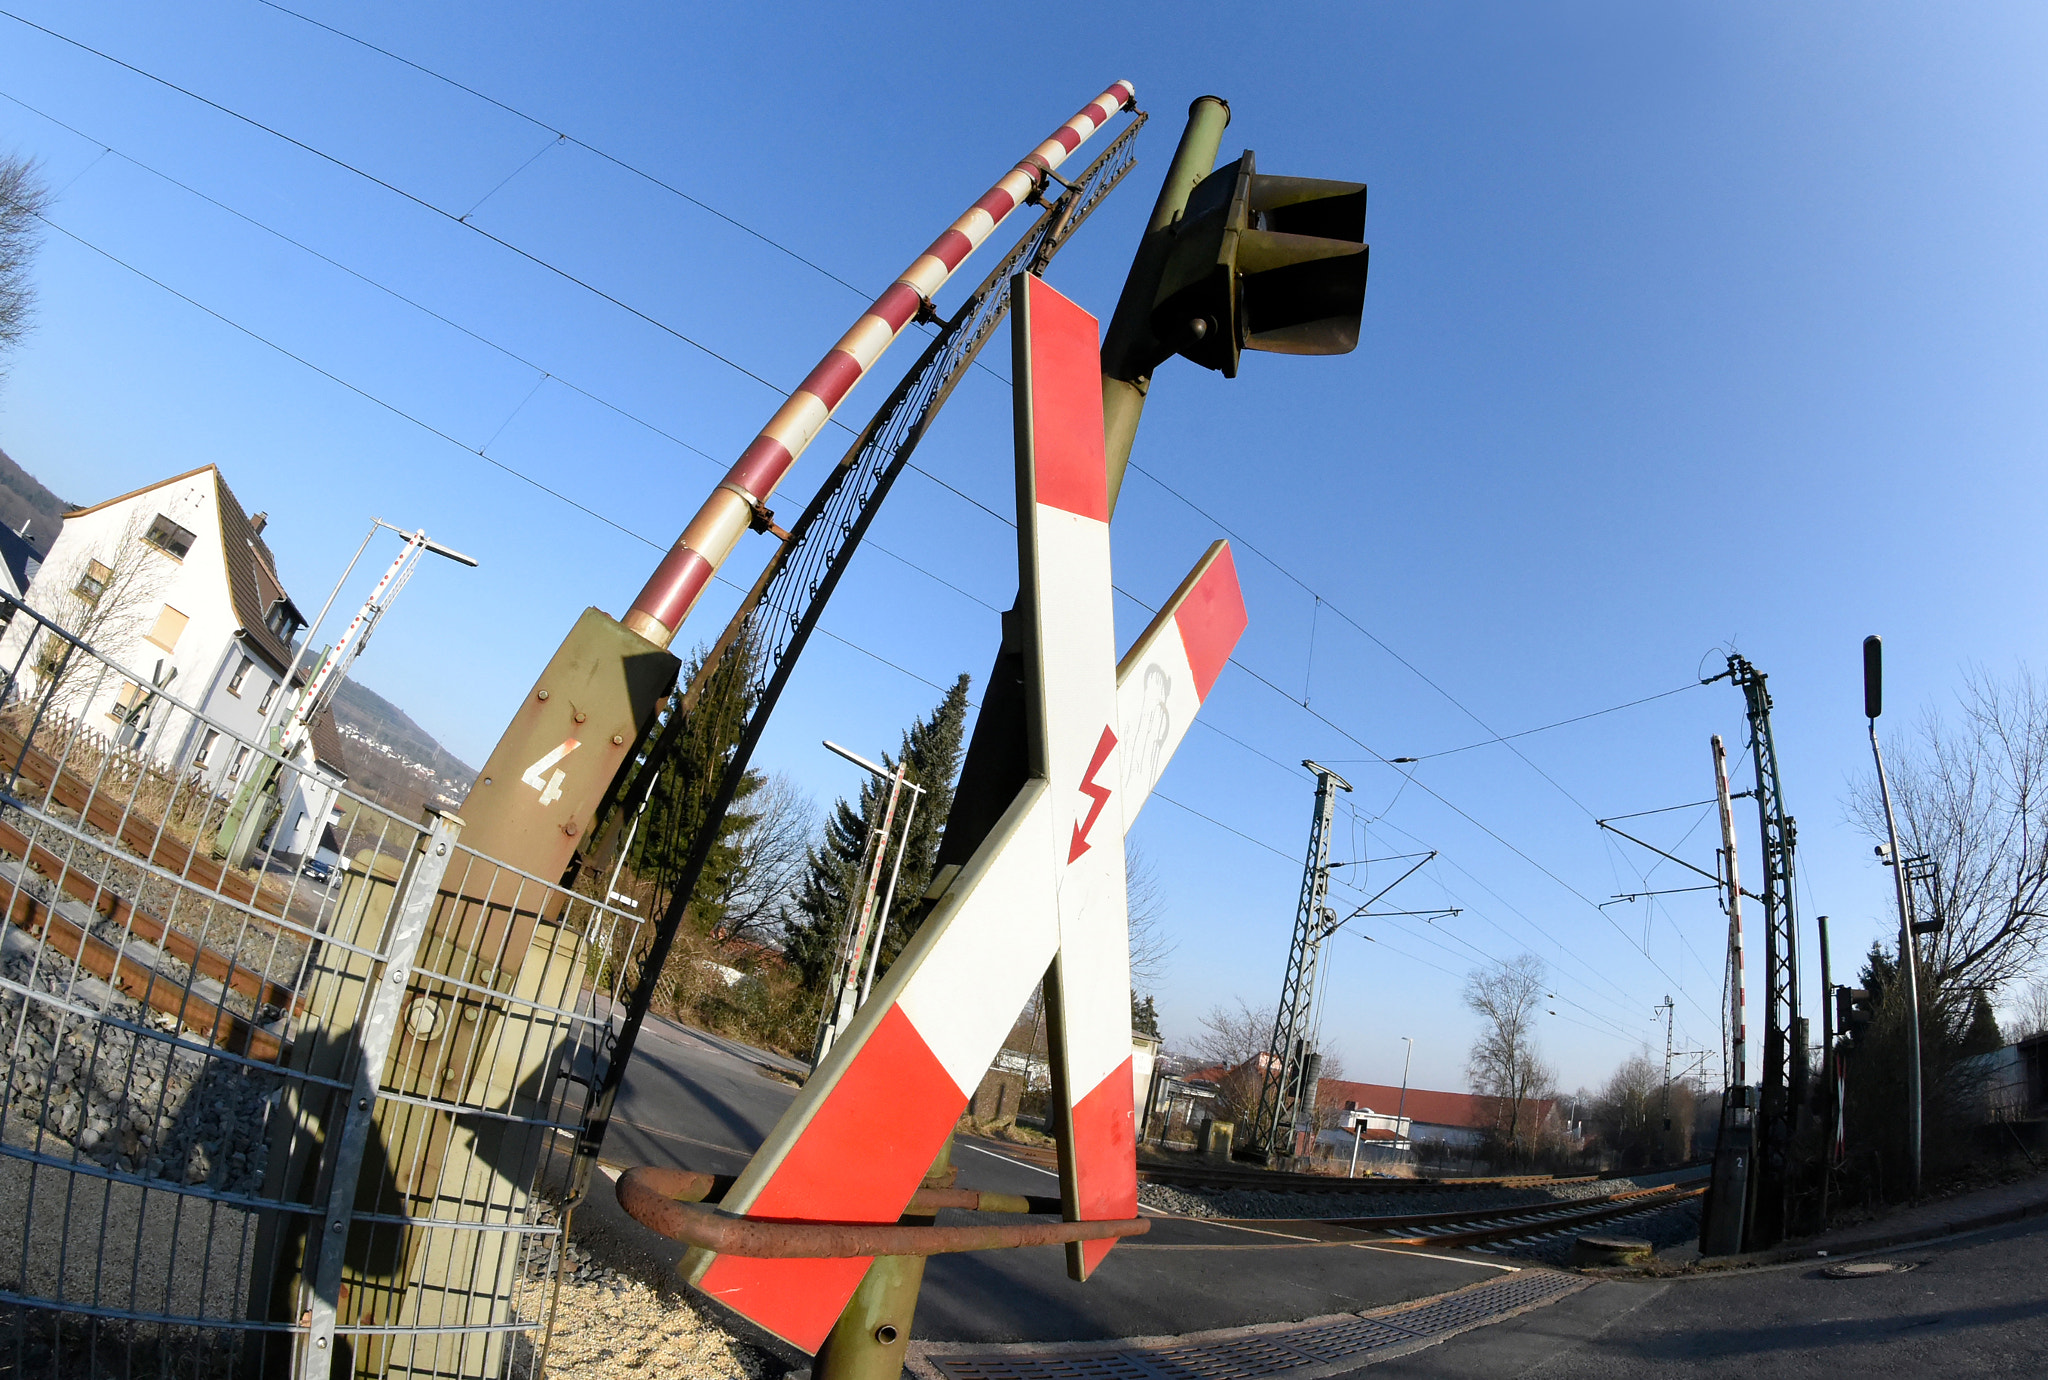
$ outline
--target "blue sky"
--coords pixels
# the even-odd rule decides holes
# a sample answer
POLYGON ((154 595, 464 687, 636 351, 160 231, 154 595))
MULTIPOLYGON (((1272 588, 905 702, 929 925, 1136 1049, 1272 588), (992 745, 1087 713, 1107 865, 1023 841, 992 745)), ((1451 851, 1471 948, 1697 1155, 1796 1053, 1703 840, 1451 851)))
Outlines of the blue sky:
MULTIPOLYGON (((1138 170, 1053 267, 1053 284, 1106 317, 1190 99, 1213 90, 1234 107, 1224 158, 1253 147, 1263 171, 1368 181, 1373 268, 1360 349, 1336 360, 1251 356, 1234 382, 1176 361, 1158 375, 1136 461, 1116 520, 1118 583, 1156 600, 1226 523, 1236 535, 1253 625, 1204 712, 1133 838, 1160 871, 1176 952, 1160 998, 1170 1037, 1218 1002, 1274 1000, 1298 886, 1313 756, 1350 776, 1339 857, 1442 850, 1389 904, 1465 907, 1455 920, 1385 923, 1335 941, 1324 1028, 1352 1076, 1393 1080, 1412 1034, 1417 1084, 1456 1088, 1471 1030, 1456 991, 1481 955, 1541 954, 1560 994, 1544 1045, 1570 1088, 1663 1033, 1650 1011, 1671 991, 1681 1047, 1717 1046, 1722 919, 1706 893, 1600 907, 1611 895, 1689 879, 1600 835, 1591 819, 1707 797, 1710 733, 1741 738, 1741 697, 1725 683, 1400 771, 1371 758, 1437 753, 1688 685, 1736 646, 1771 675, 1788 797, 1798 817, 1812 1006, 1811 915, 1833 915, 1839 968, 1887 929, 1885 879, 1841 805, 1868 758, 1858 687, 1860 637, 1887 635, 1892 728, 1949 701, 1964 670, 2041 661, 2042 487, 2044 18, 2025 6, 1045 6, 1018 13, 954 8, 305 4, 306 12, 455 78, 670 182, 860 288, 861 292, 532 124, 251 0, 192 8, 15 0, 12 11, 235 110, 410 193, 418 203, 79 49, 0 18, 0 147, 42 158, 59 202, 41 260, 42 323, 0 390, 0 446, 69 500, 86 503, 208 461, 260 510, 301 604, 317 606, 373 514, 427 531, 484 563, 423 569, 358 672, 474 763, 581 607, 623 611, 657 554, 666 543, 778 401, 769 387, 456 224, 460 215, 786 388, 933 235, 1051 129, 1118 77, 1153 111, 1138 170), (180 180, 503 347, 485 346, 139 167, 180 180), (107 254, 453 439, 444 439, 177 299, 107 254), (478 458, 477 448, 614 520, 609 527, 478 458)), ((966 595, 870 549, 845 586, 760 755, 825 800, 855 783, 820 737, 879 751, 959 673, 984 674, 1014 579, 1007 528, 931 482, 905 480, 873 535, 966 595)), ((1011 506, 1008 390, 976 370, 920 453, 920 464, 1000 512, 1011 506)), ((1710 866, 1713 824, 1698 810, 1643 821, 1658 842, 1710 866)), ((845 443, 826 436, 782 491, 796 504, 845 443)), ((886 389, 871 381, 842 410, 856 426, 886 389)), ((684 634, 709 637, 729 606, 721 595, 684 634)), ((946 306, 987 268, 970 259, 946 306)))

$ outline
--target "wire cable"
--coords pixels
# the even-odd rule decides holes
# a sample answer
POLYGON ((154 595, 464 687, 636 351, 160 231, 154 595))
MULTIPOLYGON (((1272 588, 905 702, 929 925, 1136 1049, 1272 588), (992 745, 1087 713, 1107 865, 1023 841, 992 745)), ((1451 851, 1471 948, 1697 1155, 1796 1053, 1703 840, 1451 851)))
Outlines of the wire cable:
MULTIPOLYGON (((280 130, 97 48, 6 10, 0 10, 0 15, 72 47, 101 59, 291 145, 335 167, 373 184, 457 225, 462 226, 569 283, 584 290, 742 374, 785 398, 790 392, 730 357, 574 274, 484 229, 422 197, 280 130)), ((143 277, 245 334, 264 343, 380 406, 425 428, 453 444, 463 444, 438 429, 324 370, 318 366, 233 322, 126 263, 60 227, 52 227, 143 277)), ((1505 738, 1454 696, 1338 606, 1331 603, 1331 611, 1401 664, 1491 735, 1491 741, 1507 742, 1505 738)), ((1259 547, 1135 462, 1131 467, 1161 487, 1265 561, 1287 578, 1322 601, 1320 594, 1259 547)), ((1597 905, 1554 872, 1424 783, 1417 781, 1424 791, 1555 882, 1597 910, 1597 905)), ((601 521, 643 541, 648 539, 523 473, 483 455, 480 450, 471 450, 486 461, 601 521)), ((1509 749, 1590 817, 1593 812, 1509 742, 1509 749)), ((1385 757, 1320 713, 1304 706, 1304 710, 1355 743, 1383 763, 1388 761, 1385 757)), ((1682 990, 1682 986, 1659 966, 1645 948, 1631 942, 1660 973, 1682 990)), ((1233 661, 1262 683, 1293 702, 1276 684, 1233 661)), ((1000 519, 1001 515, 954 488, 956 494, 1000 519)), ((855 430, 834 417, 833 422, 850 433, 855 430)), ((1601 913, 1619 932, 1628 937, 1612 919, 1601 913)), ((1695 1000, 1687 993, 1689 1002, 1695 1000)))
POLYGON ((256 119, 94 47, 8 11, 0 9, 0 15, 110 63, 260 131, 389 192, 429 212, 478 235, 723 364, 785 398, 792 392, 699 340, 563 268, 402 187, 256 119))
POLYGON ((255 0, 262 5, 366 49, 475 98, 610 163, 726 223, 859 296, 870 297, 874 295, 763 232, 643 168, 571 134, 550 122, 384 47, 271 0, 255 0))

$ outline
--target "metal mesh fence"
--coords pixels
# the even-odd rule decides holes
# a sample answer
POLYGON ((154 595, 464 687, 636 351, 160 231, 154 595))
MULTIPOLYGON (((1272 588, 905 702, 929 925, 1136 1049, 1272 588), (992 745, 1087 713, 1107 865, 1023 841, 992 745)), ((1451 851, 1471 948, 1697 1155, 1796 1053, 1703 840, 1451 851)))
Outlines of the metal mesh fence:
POLYGON ((210 697, 203 709, 159 688, 149 673, 77 640, 36 610, 0 596, 0 1037, 7 1054, 0 1094, 0 1374, 49 1377, 537 1374, 562 1236, 571 1153, 610 1058, 617 987, 642 934, 639 918, 463 849, 456 817, 405 820, 354 793, 307 748, 286 761, 265 743, 261 717, 210 697), (224 860, 253 795, 268 787, 284 807, 244 868, 224 860))

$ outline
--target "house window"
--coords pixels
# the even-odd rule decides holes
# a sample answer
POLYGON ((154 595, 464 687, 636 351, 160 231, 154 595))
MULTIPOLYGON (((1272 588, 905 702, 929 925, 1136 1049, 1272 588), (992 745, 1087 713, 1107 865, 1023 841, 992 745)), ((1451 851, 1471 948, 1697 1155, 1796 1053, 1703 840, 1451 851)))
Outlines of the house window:
POLYGON ((96 560, 90 560, 75 586, 73 591, 91 603, 96 603, 114 576, 112 568, 96 560))
POLYGON ((176 559, 182 560, 188 553, 194 541, 194 534, 159 513, 145 535, 144 540, 176 559))
POLYGON ((208 765, 219 737, 218 730, 208 729, 204 735, 195 758, 195 764, 202 767, 208 765))
POLYGON ((245 655, 228 682, 227 689, 231 694, 240 696, 247 677, 254 664, 252 659, 245 655))
POLYGON ((148 636, 149 640, 167 651, 173 651, 189 620, 187 615, 166 604, 160 613, 154 628, 148 636))
POLYGON ((119 723, 126 724, 134 718, 146 693, 140 685, 134 682, 126 682, 121 689, 114 705, 108 712, 108 717, 119 723))
POLYGON ((250 753, 250 747, 242 746, 237 749, 231 766, 227 774, 228 780, 239 780, 247 764, 250 753))
POLYGON ((265 691, 258 705, 258 712, 262 714, 268 714, 276 697, 278 682, 267 682, 265 691))

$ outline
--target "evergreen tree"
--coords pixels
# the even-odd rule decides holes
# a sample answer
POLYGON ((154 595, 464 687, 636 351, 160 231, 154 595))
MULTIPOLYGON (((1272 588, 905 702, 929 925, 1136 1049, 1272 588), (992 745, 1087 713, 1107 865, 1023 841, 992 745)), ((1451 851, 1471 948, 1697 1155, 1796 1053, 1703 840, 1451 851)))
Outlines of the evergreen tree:
MULTIPOLYGON (((885 972, 910 938, 931 881, 962 753, 969 677, 963 674, 927 718, 918 718, 904 733, 898 755, 883 754, 880 764, 892 773, 899 761, 906 765, 906 780, 921 787, 883 940, 878 973, 885 972)), ((807 989, 823 993, 829 980, 852 904, 862 883, 871 830, 879 827, 887 802, 888 782, 870 776, 864 780, 856 802, 840 798, 827 821, 823 841, 810 852, 806 874, 786 924, 785 954, 797 968, 807 989)), ((900 838, 903 801, 899 801, 895 831, 900 838)))
MULTIPOLYGON (((666 895, 675 886, 702 829, 746 722, 751 705, 751 659, 744 645, 728 653, 711 671, 670 758, 663 764, 633 839, 627 866, 666 895)), ((724 900, 744 888, 736 872, 746 864, 739 837, 757 821, 747 804, 765 782, 762 774, 749 770, 741 780, 729 811, 715 824, 717 839, 692 894, 689 922, 698 933, 711 933, 722 928, 724 900)), ((702 671, 709 650, 699 647, 684 670, 681 683, 690 685, 702 671)))
MULTIPOLYGON (((1888 1196, 1898 1197, 1904 1186, 1903 1168, 1909 1155, 1906 1109, 1910 1070, 1910 1013, 1896 953, 1875 942, 1866 956, 1858 983, 1872 994, 1873 1022, 1852 1041, 1847 1066, 1846 1121, 1853 1164, 1871 1167, 1873 1190, 1879 1177, 1888 1196)), ((1975 987, 1939 983, 1924 966, 1920 975, 1920 1063, 1923 1092, 1923 1151, 1927 1175, 1939 1175, 1968 1157, 1970 1108, 1981 1093, 1981 1076, 1966 1061, 2002 1047, 2004 1040, 1985 994, 1975 987)))
POLYGON ((2006 1044, 1986 994, 1980 989, 1974 992, 1974 1001, 1971 1005, 1968 1025, 1962 1036, 1958 1053, 1965 1058, 1995 1052, 2006 1044))

